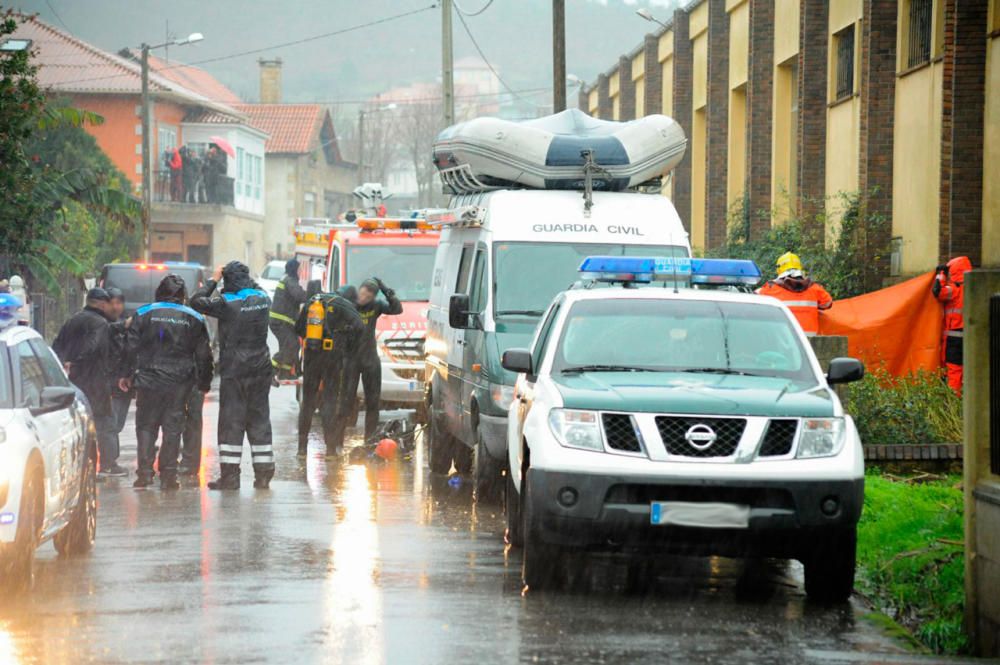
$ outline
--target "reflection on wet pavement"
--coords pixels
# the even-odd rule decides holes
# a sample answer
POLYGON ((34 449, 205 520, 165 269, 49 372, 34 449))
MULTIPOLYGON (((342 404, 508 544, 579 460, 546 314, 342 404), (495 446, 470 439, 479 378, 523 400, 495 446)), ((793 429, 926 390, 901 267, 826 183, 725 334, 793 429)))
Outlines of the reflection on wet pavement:
MULTIPOLYGON (((571 562, 561 591, 521 594, 519 552, 504 548, 501 506, 473 503, 470 487, 427 474, 419 445, 411 460, 383 466, 325 459, 317 439, 305 461, 294 458, 296 405, 291 388, 272 392, 278 473, 270 491, 252 490, 250 464, 244 463, 243 489, 237 493, 208 493, 203 483, 216 472, 213 429, 217 404, 205 405, 207 471, 196 485, 173 493, 133 490, 127 481, 101 485, 98 542, 90 557, 58 560, 49 544, 40 549, 33 595, 20 601, 4 600, 0 615, 0 663, 160 662, 183 663, 485 663, 845 662, 861 651, 869 662, 909 662, 913 658, 859 617, 855 606, 819 608, 805 601, 798 564, 672 558, 631 567, 615 559, 591 557, 571 562)), ((134 469, 134 438, 123 462, 134 469)))

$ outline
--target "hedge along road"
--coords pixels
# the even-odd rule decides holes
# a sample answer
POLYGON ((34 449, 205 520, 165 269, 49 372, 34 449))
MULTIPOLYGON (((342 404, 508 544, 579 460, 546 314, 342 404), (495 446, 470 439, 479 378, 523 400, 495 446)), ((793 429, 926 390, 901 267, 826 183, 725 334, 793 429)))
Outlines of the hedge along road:
MULTIPOLYGON (((271 392, 278 473, 271 492, 254 492, 247 460, 240 493, 209 493, 202 484, 171 493, 133 490, 128 481, 101 484, 98 541, 90 557, 58 560, 49 544, 40 549, 34 593, 23 601, 0 600, 0 662, 192 662, 497 663, 830 662, 923 662, 863 618, 860 604, 820 608, 805 601, 799 565, 767 561, 753 565, 722 559, 664 559, 634 588, 622 563, 591 557, 576 572, 574 585, 561 591, 521 593, 519 551, 505 551, 500 505, 474 503, 467 484, 457 487, 427 473, 419 445, 414 460, 384 467, 323 460, 318 432, 305 462, 295 459, 297 406, 290 386, 271 392)), ((211 393, 205 409, 206 473, 215 476, 216 394, 211 393)), ((130 417, 124 436, 123 464, 134 469, 134 428, 130 417)))

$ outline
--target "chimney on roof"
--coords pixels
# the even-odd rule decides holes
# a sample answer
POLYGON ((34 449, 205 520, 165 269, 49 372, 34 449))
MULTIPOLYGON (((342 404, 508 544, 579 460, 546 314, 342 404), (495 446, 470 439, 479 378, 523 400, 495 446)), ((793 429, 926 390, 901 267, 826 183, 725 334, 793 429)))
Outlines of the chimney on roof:
POLYGON ((281 58, 269 59, 260 58, 258 61, 260 69, 260 102, 267 104, 276 104, 281 102, 281 72, 282 62, 281 58))

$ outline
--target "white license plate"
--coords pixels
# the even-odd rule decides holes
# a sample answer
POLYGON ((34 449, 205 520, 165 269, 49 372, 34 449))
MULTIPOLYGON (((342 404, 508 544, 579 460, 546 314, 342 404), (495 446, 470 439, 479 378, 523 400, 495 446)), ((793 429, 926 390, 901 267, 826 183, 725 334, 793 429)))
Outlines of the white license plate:
POLYGON ((667 525, 702 528, 748 528, 750 510, 749 506, 729 503, 687 502, 651 502, 651 525, 667 525))

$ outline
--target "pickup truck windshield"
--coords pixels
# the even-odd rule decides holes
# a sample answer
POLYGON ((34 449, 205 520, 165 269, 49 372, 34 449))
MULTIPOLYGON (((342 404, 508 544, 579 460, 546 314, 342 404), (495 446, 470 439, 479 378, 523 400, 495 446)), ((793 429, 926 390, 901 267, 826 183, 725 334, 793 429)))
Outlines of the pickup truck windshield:
POLYGON ((689 255, 683 246, 605 244, 580 243, 575 244, 518 242, 496 244, 494 251, 494 316, 498 318, 505 316, 528 316, 541 317, 556 294, 568 288, 580 278, 579 267, 584 257, 597 255, 624 256, 684 257, 689 255))
POLYGON ((431 245, 383 245, 381 246, 349 246, 346 265, 347 282, 357 287, 365 280, 372 277, 378 277, 389 287, 395 290, 398 298, 403 301, 429 301, 431 279, 434 266, 436 247, 431 245))
POLYGON ((748 303, 649 299, 583 300, 574 304, 563 327, 553 366, 554 373, 589 371, 677 372, 685 373, 779 377, 802 382, 817 383, 812 368, 792 325, 778 308, 748 303))

